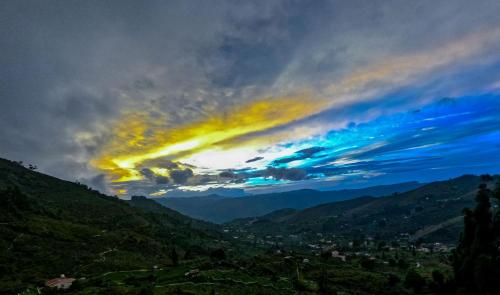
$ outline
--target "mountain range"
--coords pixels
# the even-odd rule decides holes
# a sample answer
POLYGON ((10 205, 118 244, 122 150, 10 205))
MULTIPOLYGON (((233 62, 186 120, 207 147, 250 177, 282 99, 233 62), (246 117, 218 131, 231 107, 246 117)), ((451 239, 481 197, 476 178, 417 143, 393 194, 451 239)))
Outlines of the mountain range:
MULTIPOLYGON (((403 233, 409 234, 413 240, 421 239, 454 243, 462 226, 462 208, 474 206, 474 198, 478 185, 486 182, 491 188, 499 176, 486 180, 481 176, 467 175, 453 179, 421 185, 408 183, 407 188, 413 185, 417 188, 380 197, 366 196, 356 197, 370 192, 394 191, 398 186, 330 192, 300 191, 264 196, 245 197, 226 200, 243 201, 243 207, 251 200, 263 200, 261 204, 280 204, 271 197, 298 207, 307 206, 306 197, 313 198, 317 194, 322 202, 330 198, 336 201, 303 209, 283 208, 259 217, 243 218, 220 225, 191 218, 144 197, 135 197, 127 201, 104 195, 82 184, 61 180, 24 167, 19 163, 0 159, 0 274, 0 293, 16 294, 23 290, 43 286, 45 280, 65 274, 80 278, 84 294, 92 294, 92 288, 98 286, 99 290, 118 288, 138 290, 137 283, 150 280, 140 274, 157 271, 168 284, 156 286, 169 289, 178 287, 180 282, 184 282, 183 288, 204 287, 203 282, 194 284, 191 278, 184 275, 186 271, 201 272, 220 288, 228 288, 232 292, 241 288, 239 281, 243 276, 252 283, 244 288, 256 288, 252 294, 260 294, 272 286, 267 277, 269 273, 278 273, 287 263, 282 256, 263 256, 267 262, 254 263, 257 255, 262 255, 266 249, 233 237, 235 231, 260 235, 299 235, 303 233, 338 235, 351 239, 362 236, 391 240, 403 233), (213 276, 226 276, 228 271, 237 273, 237 280, 221 281, 213 276), (222 263, 226 250, 233 259, 222 263), (106 277, 113 272, 113 283, 106 277), (181 258, 184 264, 176 265, 176 261, 181 258), (231 229, 227 235, 222 229, 231 229), (127 277, 118 276, 126 271, 127 277)), ((344 282, 350 290, 358 290, 365 280, 360 279, 353 283, 344 282)), ((288 295, 290 279, 284 279, 285 289, 279 289, 288 295)), ((356 268, 351 270, 357 277, 365 272, 356 268)), ((210 196, 202 199, 220 201, 221 197, 210 196)), ((339 265, 338 274, 343 273, 348 266, 339 265)), ((320 271, 316 267, 310 275, 315 275, 320 271)))
POLYGON ((402 193, 419 187, 424 185, 418 182, 406 182, 397 184, 376 186, 359 189, 351 189, 331 191, 322 191, 307 189, 276 193, 264 194, 240 197, 226 197, 212 194, 208 196, 183 198, 171 198, 167 197, 154 199, 159 203, 167 207, 180 212, 191 217, 218 223, 222 223, 230 221, 234 219, 259 216, 284 208, 302 209, 321 204, 341 201, 363 196, 371 196, 376 197, 389 195, 397 192, 402 193))
MULTIPOLYGON (((430 240, 446 242, 453 242, 457 240, 463 222, 462 213, 463 208, 474 206, 474 199, 479 184, 484 180, 479 176, 465 175, 460 177, 444 181, 433 182, 412 190, 383 197, 363 197, 315 206, 303 210, 289 209, 282 209, 260 217, 235 220, 227 225, 262 234, 295 234, 307 232, 327 232, 354 236, 358 235, 383 237, 388 238, 401 234, 410 234, 412 239, 424 238, 430 240)), ((494 178, 487 183, 493 188, 494 178)))

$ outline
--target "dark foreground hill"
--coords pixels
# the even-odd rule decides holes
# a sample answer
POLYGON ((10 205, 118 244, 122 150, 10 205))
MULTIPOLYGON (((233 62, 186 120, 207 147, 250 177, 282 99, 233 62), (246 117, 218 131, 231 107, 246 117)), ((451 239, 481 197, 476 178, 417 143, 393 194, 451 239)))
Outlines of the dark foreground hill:
POLYGON ((37 286, 43 285, 43 280, 64 274, 80 277, 111 271, 146 268, 150 269, 155 265, 161 266, 171 263, 170 255, 174 247, 180 255, 188 251, 199 254, 208 253, 210 247, 215 247, 221 236, 215 225, 192 219, 144 198, 134 198, 128 202, 101 194, 82 185, 57 179, 25 168, 17 163, 0 159, 0 293, 4 292, 8 294, 30 285, 37 286))
MULTIPOLYGON (((327 204, 300 211, 293 209, 281 209, 264 217, 241 220, 228 225, 228 234, 221 235, 216 225, 192 219, 143 197, 135 197, 130 201, 124 201, 98 193, 82 185, 61 180, 29 170, 16 163, 0 159, 0 294, 196 294, 388 294, 441 294, 452 277, 447 252, 426 252, 413 248, 413 241, 392 245, 393 239, 380 239, 375 243, 367 238, 352 246, 345 245, 353 239, 347 234, 372 233, 389 236, 400 230, 411 228, 416 221, 434 223, 436 203, 443 202, 445 208, 457 208, 469 201, 479 177, 467 176, 446 182, 431 184, 407 193, 382 198, 364 197, 327 204), (279 232, 290 233, 308 231, 310 238, 303 243, 296 240, 288 246, 276 235, 254 236, 249 230, 261 233, 279 232), (62 274, 76 278, 69 290, 57 290, 42 286, 45 280, 62 274), (400 216, 421 217, 411 222, 401 222, 400 216), (380 247, 382 242, 391 244, 393 248, 380 247)), ((438 218, 453 218, 453 213, 438 218)))
POLYGON ((266 194, 234 198, 225 197, 214 195, 203 197, 181 198, 162 198, 157 200, 160 204, 192 217, 219 223, 227 222, 233 219, 260 216, 282 208, 302 209, 325 203, 341 201, 363 196, 373 196, 375 197, 387 195, 397 192, 402 193, 422 186, 423 184, 416 182, 407 182, 398 184, 377 186, 360 189, 330 191, 320 191, 308 189, 277 193, 266 194))
MULTIPOLYGON (((375 236, 390 238, 396 235, 407 233, 411 235, 413 239, 424 238, 441 241, 457 241, 459 232, 462 227, 462 209, 466 207, 473 207, 476 190, 481 181, 480 176, 467 175, 450 180, 431 183, 407 192, 379 198, 367 197, 358 198, 339 202, 324 204, 303 210, 283 209, 261 217, 236 220, 228 224, 229 226, 244 228, 248 231, 265 234, 298 234, 308 232, 331 233, 355 236, 375 236)), ((490 186, 495 182, 490 181, 490 186)))

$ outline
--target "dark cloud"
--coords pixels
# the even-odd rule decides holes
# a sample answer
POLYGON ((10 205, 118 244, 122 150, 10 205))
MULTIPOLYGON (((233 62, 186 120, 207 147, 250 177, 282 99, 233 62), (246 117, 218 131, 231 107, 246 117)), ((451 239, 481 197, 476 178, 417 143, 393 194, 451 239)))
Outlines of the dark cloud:
MULTIPOLYGON (((310 1, 218 1, 216 5, 187 0, 177 1, 20 1, 2 2, 0 34, 0 157, 37 164, 41 171, 69 180, 92 179, 91 185, 101 190, 105 178, 89 164, 111 136, 110 124, 128 109, 167 115, 160 125, 165 129, 188 123, 229 107, 241 105, 256 97, 277 93, 283 89, 308 88, 335 82, 370 65, 406 54, 423 52, 448 44, 475 32, 485 32, 498 27, 500 1, 486 0, 479 5, 473 1, 382 1, 375 3, 371 1, 321 1, 312 5, 310 1), (446 25, 436 27, 444 18, 446 25)), ((359 103, 322 112, 308 121, 298 119, 293 124, 364 120, 405 108, 410 101, 486 89, 498 84, 498 64, 488 68, 460 69, 461 75, 447 77, 432 73, 411 87, 389 93, 383 86, 381 92, 370 84, 376 95, 363 105, 359 103)), ((197 177, 179 168, 188 166, 162 159, 144 163, 144 168, 159 167, 174 171, 170 184, 184 183, 197 177)), ((278 165, 314 156, 318 151, 312 148, 273 162, 278 165)), ((168 180, 153 177, 150 170, 141 171, 149 183, 133 183, 139 192, 147 192, 147 185, 168 180)), ((404 148, 411 143, 402 141, 389 147, 382 147, 371 154, 377 155, 398 148, 404 148)), ((300 178, 300 173, 274 173, 283 179, 300 178)), ((487 64, 490 56, 478 54, 483 64, 487 64)), ((489 55, 499 56, 492 48, 489 55)), ((246 162, 259 161, 260 156, 246 162)), ((242 181, 244 176, 230 180, 242 181)))
POLYGON ((170 180, 168 177, 162 176, 157 176, 155 180, 156 184, 167 184, 171 181, 170 180))
POLYGON ((292 156, 279 159, 273 161, 272 164, 273 165, 285 164, 293 161, 305 159, 313 157, 316 153, 326 150, 325 149, 324 147, 312 147, 306 149, 300 150, 296 152, 292 156))
POLYGON ((168 177, 164 176, 160 176, 155 174, 151 169, 147 168, 144 168, 140 170, 141 174, 148 180, 156 184, 167 184, 171 181, 170 180, 168 177))
POLYGON ((140 170, 141 174, 146 177, 146 178, 151 179, 155 176, 154 172, 148 168, 144 168, 140 170))
POLYGON ((317 153, 325 150, 325 148, 323 147, 313 147, 309 148, 300 150, 297 152, 296 153, 301 155, 305 157, 310 157, 317 153))
POLYGON ((293 168, 276 168, 270 167, 266 169, 265 174, 266 177, 272 177, 278 180, 290 180, 294 181, 306 179, 307 175, 307 173, 305 170, 293 168))
POLYGON ((248 163, 249 163, 258 161, 264 159, 263 157, 257 157, 250 159, 245 162, 248 163))
POLYGON ((41 3, 21 0, 2 4, 0 34, 0 65, 0 126, 0 157, 37 163, 41 171, 70 180, 94 177, 98 173, 88 164, 110 136, 109 124, 127 108, 152 110, 169 115, 164 127, 185 123, 201 117, 233 100, 213 85, 210 72, 225 72, 224 66, 239 58, 218 54, 226 36, 239 35, 238 40, 261 37, 272 33, 261 31, 260 37, 237 33, 252 23, 255 17, 273 19, 271 10, 278 5, 262 4, 259 10, 255 4, 240 6, 224 0, 215 6, 189 1, 156 2, 112 1, 106 4, 98 1, 41 3), (75 162, 81 167, 75 171, 75 162), (52 164, 60 159, 58 165, 52 164))
POLYGON ((145 79, 138 80, 134 82, 135 89, 136 88, 140 90, 144 90, 151 89, 155 87, 154 81, 150 79, 145 78, 145 79))
POLYGON ((238 175, 235 173, 231 171, 224 171, 219 174, 220 177, 229 178, 238 178, 238 175))
POLYGON ((170 170, 179 168, 179 164, 168 159, 162 158, 157 158, 159 159, 155 159, 144 161, 143 166, 149 167, 153 167, 164 168, 170 170))
POLYGON ((189 178, 193 176, 193 172, 191 169, 188 168, 184 169, 174 170, 170 171, 170 176, 174 183, 179 184, 185 184, 188 180, 189 178))

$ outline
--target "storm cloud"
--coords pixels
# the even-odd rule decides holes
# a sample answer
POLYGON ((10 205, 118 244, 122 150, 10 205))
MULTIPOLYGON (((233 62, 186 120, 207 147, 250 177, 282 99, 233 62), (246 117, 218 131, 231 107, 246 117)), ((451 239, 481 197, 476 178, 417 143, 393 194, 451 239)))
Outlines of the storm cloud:
POLYGON ((439 177, 437 168, 452 173, 447 167, 463 159, 468 152, 480 168, 464 167, 469 173, 491 168, 487 163, 495 146, 498 150, 497 121, 487 111, 442 118, 452 112, 457 114, 486 107, 471 103, 464 107, 445 104, 437 107, 434 103, 446 96, 470 102, 487 95, 494 111, 498 105, 499 79, 500 2, 491 0, 477 2, 460 0, 436 1, 252 1, 238 2, 221 0, 214 3, 195 1, 20 1, 6 1, 0 10, 0 50, 0 157, 36 164, 42 172, 73 181, 78 180, 108 193, 126 188, 129 193, 144 194, 185 186, 239 189, 259 185, 262 177, 298 183, 337 176, 362 180, 377 176, 386 180, 415 177, 414 171, 433 168, 428 177, 439 177), (410 111, 426 108, 434 123, 415 130, 413 121, 400 118, 420 118, 410 111), (120 178, 138 178, 123 182, 95 164, 98 157, 108 164, 121 163, 120 178), (209 124, 210 135, 235 134, 230 137, 202 145, 209 124), (269 106, 261 102, 275 102, 273 110, 259 121, 254 118, 269 106), (245 133, 226 129, 235 116, 245 133), (143 159, 136 155, 146 146, 151 149, 151 157, 143 159), (467 147, 471 143, 484 145, 481 153, 467 147), (109 149, 123 157, 107 158, 109 149), (404 171, 399 156, 411 171, 404 171), (426 151, 431 154, 428 158, 416 151, 426 151), (161 145, 169 141, 171 152, 161 145), (380 118, 398 118, 388 123, 380 118), (392 128, 401 121, 406 125, 392 128), (150 140, 154 135, 163 140, 150 140))

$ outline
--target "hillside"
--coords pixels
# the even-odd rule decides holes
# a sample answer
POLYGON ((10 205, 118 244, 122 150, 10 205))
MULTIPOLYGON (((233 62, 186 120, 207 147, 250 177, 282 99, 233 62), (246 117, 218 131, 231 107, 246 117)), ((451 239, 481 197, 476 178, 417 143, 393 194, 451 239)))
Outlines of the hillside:
POLYGON ((156 201, 165 206, 192 217, 219 223, 227 222, 233 219, 260 216, 282 208, 302 209, 325 203, 341 201, 363 196, 371 196, 375 197, 382 196, 398 192, 405 192, 423 185, 417 182, 407 182, 398 184, 377 186, 360 189, 341 190, 333 191, 321 191, 306 189, 279 193, 275 193, 233 198, 212 195, 204 197, 180 198, 164 198, 156 199, 156 201))
POLYGON ((30 285, 43 285, 43 280, 64 274, 80 277, 112 271, 134 269, 150 268, 154 265, 167 265, 171 263, 169 255, 174 247, 181 254, 196 248, 196 253, 208 252, 211 247, 216 247, 221 236, 215 225, 195 220, 143 198, 134 198, 129 202, 101 194, 83 185, 65 181, 27 169, 17 163, 0 159, 0 274, 0 289, 8 293, 30 285))
POLYGON ((414 190, 403 193, 377 198, 371 198, 367 197, 320 205, 299 211, 288 209, 278 211, 256 218, 249 218, 237 220, 227 224, 231 227, 242 228, 251 232, 266 234, 295 234, 307 232, 328 232, 337 234, 352 235, 380 236, 388 238, 403 233, 409 233, 415 238, 425 238, 442 241, 456 241, 461 227, 462 220, 461 216, 463 207, 473 207, 475 191, 482 180, 478 176, 467 175, 450 180, 430 183, 414 190))
POLYGON ((392 253, 386 253, 375 244, 366 243, 355 248, 344 247, 345 242, 349 242, 352 234, 381 235, 381 241, 391 242, 391 236, 400 231, 414 230, 416 236, 442 235, 443 229, 460 228, 460 206, 472 204, 472 195, 481 180, 475 176, 466 176, 443 182, 432 183, 411 191, 386 197, 362 197, 324 204, 302 210, 281 208, 262 217, 242 219, 223 225, 228 234, 221 234, 218 225, 189 218, 144 197, 133 197, 129 202, 103 195, 80 184, 64 181, 27 169, 15 162, 0 159, 0 294, 53 294, 59 292, 48 288, 37 290, 47 280, 63 273, 78 279, 66 294, 295 294, 317 294, 326 281, 335 293, 362 294, 414 294, 413 290, 403 282, 410 264, 422 264, 418 271, 425 279, 424 294, 430 294, 432 286, 431 273, 436 269, 449 274, 450 266, 442 261, 442 253, 413 253, 406 243, 400 246, 392 253), (336 247, 347 259, 342 261, 322 255, 322 249, 336 247), (278 233, 300 237, 289 243, 284 243, 285 236, 278 237, 278 233), (394 263, 384 262, 397 257, 403 262, 394 263), (366 255, 373 258, 368 265, 366 255), (364 256, 357 255, 361 250, 364 256))

